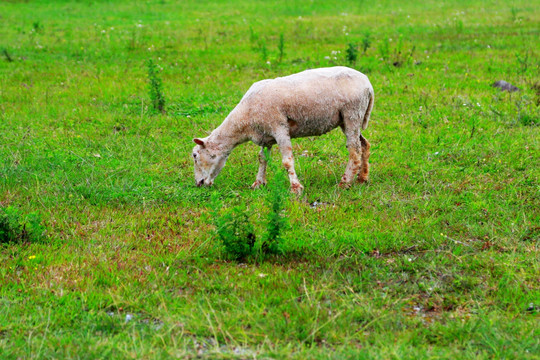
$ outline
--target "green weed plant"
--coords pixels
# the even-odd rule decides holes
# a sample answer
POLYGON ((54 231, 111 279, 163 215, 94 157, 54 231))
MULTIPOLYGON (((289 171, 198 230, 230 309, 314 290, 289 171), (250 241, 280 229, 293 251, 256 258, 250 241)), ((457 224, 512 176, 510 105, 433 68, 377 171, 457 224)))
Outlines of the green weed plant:
POLYGON ((284 34, 282 33, 280 33, 278 46, 279 54, 278 62, 281 63, 283 59, 284 55, 284 49, 285 45, 284 34))
POLYGON ((149 86, 149 95, 152 106, 154 110, 164 114, 165 111, 165 99, 163 94, 162 83, 157 66, 151 58, 147 62, 147 71, 149 86))
MULTIPOLYGON (((271 159, 270 154, 266 151, 270 171, 276 175, 268 182, 264 205, 267 211, 266 219, 260 217, 255 226, 263 231, 262 235, 257 236, 250 218, 251 209, 245 204, 223 209, 223 204, 218 198, 218 194, 214 193, 212 197, 212 217, 217 240, 221 242, 226 256, 233 260, 244 261, 253 255, 252 259, 263 261, 268 255, 278 255, 284 253, 284 234, 288 226, 288 220, 285 213, 290 190, 288 180, 283 170, 278 168, 271 159)), ((263 209, 258 208, 257 213, 261 213, 263 209)))
POLYGON ((371 32, 367 31, 365 31, 362 38, 361 42, 363 54, 365 55, 367 51, 370 47, 372 42, 371 36, 371 32))
POLYGON ((283 234, 288 225, 288 220, 285 213, 287 202, 290 192, 289 186, 289 181, 283 169, 277 166, 271 158, 269 150, 265 148, 265 155, 268 160, 268 167, 275 176, 267 183, 268 191, 266 197, 266 205, 269 209, 265 225, 265 232, 261 246, 261 251, 263 255, 268 254, 279 254, 284 252, 283 243, 283 234))
POLYGON ((214 195, 213 204, 214 211, 212 217, 213 222, 216 230, 216 237, 222 243, 226 256, 232 260, 243 261, 253 254, 256 238, 255 232, 248 215, 248 209, 244 204, 223 210, 222 205, 217 199, 217 195, 214 195))
POLYGON ((358 55, 358 45, 355 43, 349 43, 347 48, 346 51, 346 58, 347 62, 351 65, 353 65, 356 63, 358 55))
POLYGON ((23 214, 18 208, 11 206, 6 207, 0 207, 0 244, 17 243, 25 243, 38 242, 43 240, 45 236, 45 228, 42 224, 42 218, 36 213, 23 214))

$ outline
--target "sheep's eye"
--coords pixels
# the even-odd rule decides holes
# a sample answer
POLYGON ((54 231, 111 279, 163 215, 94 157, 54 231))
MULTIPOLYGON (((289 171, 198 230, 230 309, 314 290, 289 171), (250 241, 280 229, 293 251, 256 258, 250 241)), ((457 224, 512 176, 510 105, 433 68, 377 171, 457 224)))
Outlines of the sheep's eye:
POLYGON ((194 159, 195 158, 197 157, 197 154, 195 153, 192 154, 194 159))

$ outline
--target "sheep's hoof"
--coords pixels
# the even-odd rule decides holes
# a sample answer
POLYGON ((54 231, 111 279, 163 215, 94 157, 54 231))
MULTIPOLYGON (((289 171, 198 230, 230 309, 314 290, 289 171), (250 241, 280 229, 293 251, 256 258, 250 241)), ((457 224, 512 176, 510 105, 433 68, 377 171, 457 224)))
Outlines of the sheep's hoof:
POLYGON ((262 181, 256 180, 251 186, 252 189, 257 189, 261 187, 262 186, 266 186, 266 181, 262 181))
POLYGON ((291 186, 291 192, 297 195, 300 195, 302 192, 304 188, 300 183, 292 183, 291 186))
POLYGON ((365 176, 359 176, 358 178, 358 182, 361 184, 367 183, 368 182, 368 178, 367 176, 363 177, 365 176))
POLYGON ((342 180, 338 185, 339 187, 343 189, 347 189, 351 187, 351 184, 348 182, 346 182, 342 180))

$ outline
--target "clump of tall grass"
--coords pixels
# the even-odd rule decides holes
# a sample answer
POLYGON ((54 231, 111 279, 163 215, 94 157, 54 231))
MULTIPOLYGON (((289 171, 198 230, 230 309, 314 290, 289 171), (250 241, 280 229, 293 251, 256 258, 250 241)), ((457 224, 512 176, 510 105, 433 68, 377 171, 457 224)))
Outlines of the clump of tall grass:
POLYGON ((42 223, 41 217, 36 213, 22 214, 17 208, 10 206, 6 207, 0 207, 0 244, 13 243, 22 243, 37 242, 44 239, 46 230, 42 223))
POLYGON ((249 207, 244 204, 220 211, 222 205, 215 193, 212 198, 212 206, 214 210, 212 214, 216 238, 221 242, 226 257, 239 261, 247 260, 251 257, 263 261, 267 255, 276 255, 284 253, 283 234, 288 225, 288 220, 285 214, 286 203, 289 195, 289 185, 288 180, 282 169, 280 172, 270 159, 270 154, 266 153, 269 168, 274 171, 274 178, 268 183, 267 194, 265 198, 265 204, 268 209, 267 217, 256 225, 264 230, 263 235, 257 236, 249 216, 249 207))
POLYGON ((264 62, 266 62, 268 58, 268 50, 266 45, 266 41, 264 39, 259 42, 259 48, 261 59, 264 62))
POLYGON ((355 43, 350 43, 349 42, 348 47, 346 50, 346 58, 348 63, 352 65, 353 65, 356 63, 358 54, 358 45, 355 43))
POLYGON ((404 47, 403 40, 403 36, 399 34, 397 41, 393 42, 396 44, 394 48, 390 44, 393 39, 383 39, 380 44, 379 51, 380 59, 385 62, 389 63, 395 67, 400 67, 409 62, 413 57, 415 50, 414 44, 408 51, 404 47))
POLYGON ((157 68, 152 59, 147 60, 147 70, 149 85, 149 96, 154 110, 164 113, 165 109, 165 100, 162 89, 162 82, 159 76, 157 68))
POLYGON ((4 55, 6 59, 6 61, 11 62, 13 62, 14 61, 12 57, 9 53, 7 49, 4 48, 2 52, 4 55))
MULTIPOLYGON (((214 212, 213 221, 216 228, 216 235, 223 245, 226 255, 233 260, 243 260, 253 253, 256 237, 253 227, 249 221, 245 205, 243 206, 237 206, 227 210, 220 214, 216 211, 214 212)), ((214 209, 220 208, 216 196, 213 201, 214 209)))
POLYGON ((282 32, 280 35, 278 46, 279 54, 279 61, 281 64, 284 54, 284 47, 285 45, 284 40, 284 36, 282 32))
POLYGON ((516 67, 518 74, 522 74, 526 73, 529 66, 529 51, 526 51, 522 57, 519 53, 515 54, 518 65, 516 67))
POLYGON ((265 149, 265 156, 268 161, 268 166, 275 175, 273 179, 268 184, 268 194, 266 198, 266 203, 270 210, 267 217, 267 221, 265 225, 266 231, 261 246, 261 250, 263 254, 278 254, 283 252, 282 243, 283 230, 288 226, 288 220, 284 214, 286 202, 289 194, 289 182, 283 170, 278 168, 271 159, 269 152, 265 149))
POLYGON ((362 46, 363 54, 367 54, 366 53, 368 49, 371 45, 371 33, 368 31, 366 31, 362 39, 362 46))

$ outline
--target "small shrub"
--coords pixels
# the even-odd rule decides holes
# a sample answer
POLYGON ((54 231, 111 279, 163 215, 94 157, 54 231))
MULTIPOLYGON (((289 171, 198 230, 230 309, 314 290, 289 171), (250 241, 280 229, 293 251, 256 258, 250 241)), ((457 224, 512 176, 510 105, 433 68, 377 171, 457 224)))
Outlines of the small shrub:
POLYGON ((38 32, 43 29, 43 27, 39 21, 34 21, 33 24, 33 30, 36 32, 38 32))
POLYGON ((266 46, 266 42, 265 40, 261 40, 259 43, 259 47, 261 58, 263 62, 266 62, 268 58, 268 50, 266 46))
POLYGON ((37 213, 32 213, 25 215, 21 214, 19 210, 10 206, 5 208, 0 207, 0 244, 11 243, 19 243, 36 242, 42 240, 45 234, 45 230, 40 217, 37 213))
POLYGON ((346 52, 346 58, 349 64, 355 64, 357 60, 358 51, 357 44, 355 43, 349 43, 346 52))
POLYGON ((400 50, 395 53, 394 61, 391 63, 396 67, 400 67, 404 64, 407 63, 408 60, 412 58, 415 50, 415 46, 413 46, 410 51, 404 54, 400 50))
POLYGON ((267 219, 266 228, 266 232, 262 241, 261 250, 262 254, 278 254, 283 252, 282 245, 282 233, 288 223, 287 219, 284 215, 285 204, 289 194, 289 182, 287 177, 282 169, 277 169, 277 167, 271 159, 269 152, 265 149, 265 155, 268 160, 268 166, 275 175, 273 179, 268 184, 268 194, 266 201, 270 209, 267 219))
POLYGON ((524 126, 536 126, 540 124, 538 112, 534 110, 534 100, 530 99, 528 95, 522 95, 516 102, 517 115, 516 116, 515 123, 518 123, 524 126))
POLYGON ((518 65, 516 68, 518 73, 522 74, 526 73, 529 66, 529 52, 527 51, 522 57, 521 55, 517 53, 515 54, 518 65))
POLYGON ((3 51, 2 51, 5 57, 8 62, 12 62, 14 61, 10 54, 9 53, 7 49, 3 49, 3 51))
POLYGON ((282 32, 280 35, 278 47, 279 51, 279 62, 281 63, 282 60, 284 55, 284 36, 282 32))
POLYGON ((155 110, 164 113, 165 101, 162 90, 162 82, 159 77, 157 67, 151 59, 147 63, 147 67, 149 83, 149 94, 152 105, 155 110))
POLYGON ((536 116, 532 115, 528 113, 521 113, 519 116, 519 121, 522 125, 527 126, 535 126, 539 124, 539 118, 536 116))
POLYGON ((367 31, 364 33, 364 37, 362 39, 362 44, 363 54, 365 54, 370 46, 371 46, 371 35, 369 31, 367 31))
POLYGON ((395 67, 399 67, 408 62, 408 60, 412 58, 414 54, 415 48, 414 44, 408 52, 403 49, 403 36, 399 35, 398 39, 394 53, 394 58, 392 63, 395 67))
POLYGON ((280 254, 284 252, 282 241, 284 231, 288 225, 288 220, 284 214, 286 202, 289 195, 289 181, 283 170, 274 165, 268 152, 266 152, 269 167, 275 175, 273 179, 268 184, 268 192, 265 201, 269 211, 265 222, 260 225, 265 228, 265 232, 258 243, 255 232, 248 215, 248 210, 245 204, 222 210, 222 204, 215 193, 212 197, 212 217, 216 236, 222 244, 226 255, 233 260, 244 260, 256 253, 258 258, 263 261, 267 254, 280 254))
POLYGON ((258 33, 255 32, 251 26, 250 27, 250 41, 253 50, 257 49, 257 44, 259 44, 259 37, 258 33))
POLYGON ((400 67, 405 64, 411 59, 412 59, 415 51, 415 46, 413 45, 407 52, 404 48, 403 43, 403 36, 400 34, 395 43, 395 48, 390 45, 391 39, 386 39, 382 41, 379 50, 380 59, 383 61, 396 67, 400 67))
POLYGON ((215 196, 212 202, 214 208, 213 217, 213 221, 216 228, 216 233, 217 237, 221 242, 228 257, 234 260, 243 260, 253 253, 256 237, 252 226, 246 213, 246 208, 242 206, 237 206, 219 213, 217 209, 222 208, 215 196))

